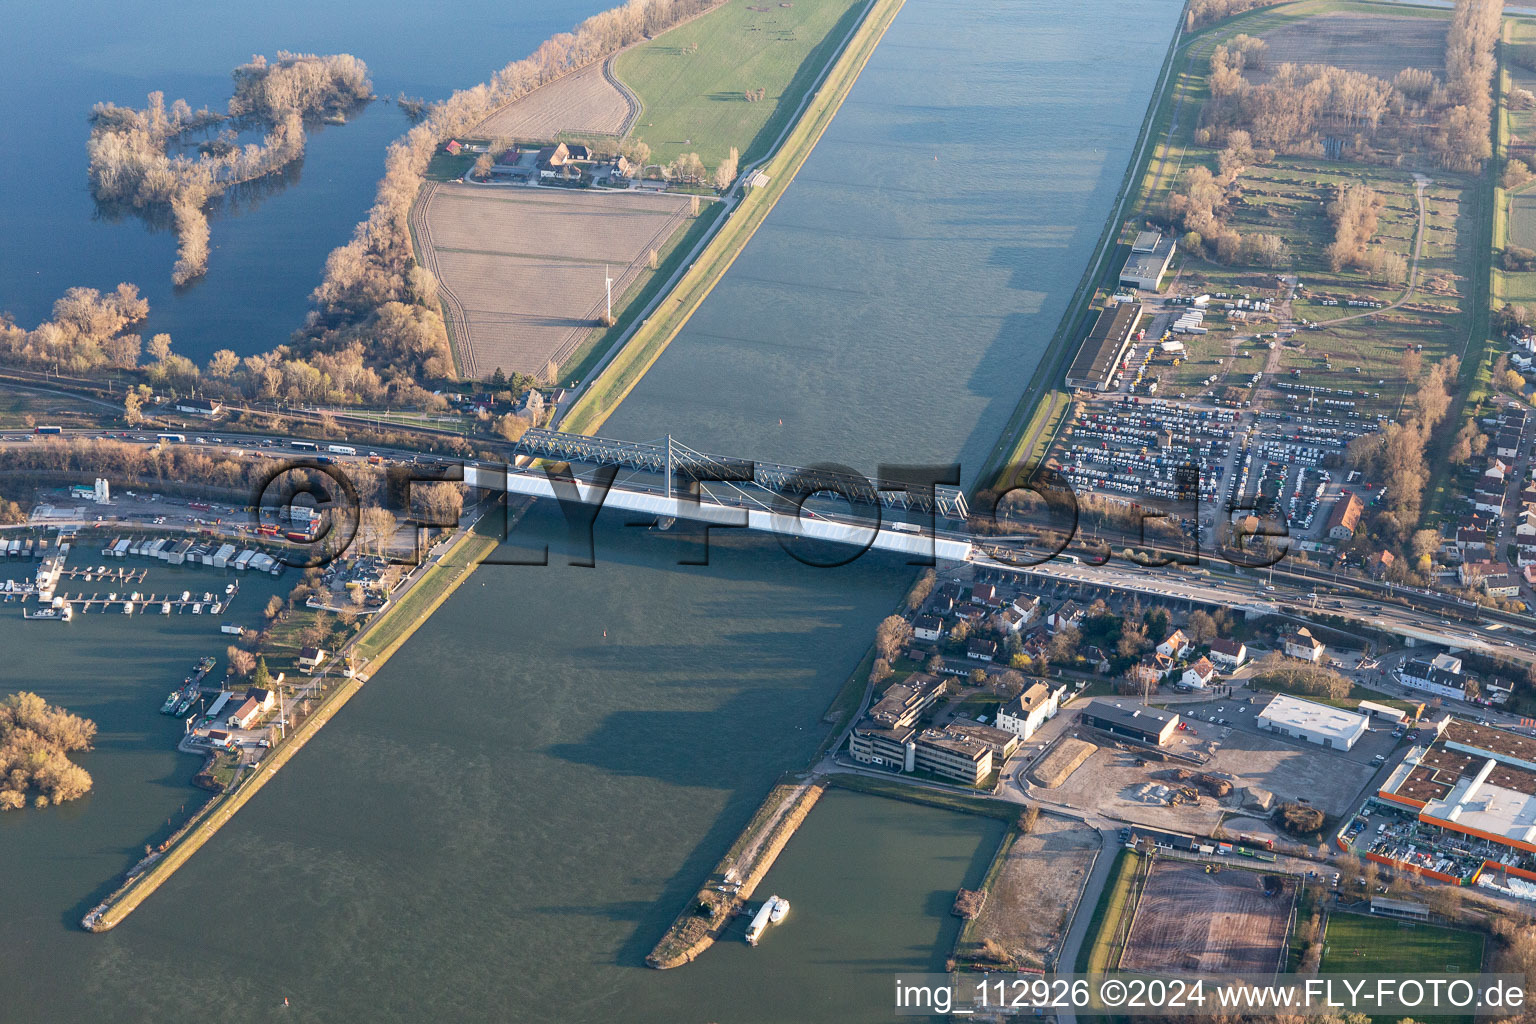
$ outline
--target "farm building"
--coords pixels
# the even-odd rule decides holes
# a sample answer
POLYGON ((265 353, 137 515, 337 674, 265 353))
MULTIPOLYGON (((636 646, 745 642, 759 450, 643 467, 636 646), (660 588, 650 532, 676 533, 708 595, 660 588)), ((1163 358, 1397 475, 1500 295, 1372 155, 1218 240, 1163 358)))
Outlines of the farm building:
POLYGON ((1107 389, 1111 378, 1133 336, 1141 311, 1139 303, 1121 303, 1113 308, 1100 311, 1064 380, 1069 387, 1102 391, 1107 389))
POLYGON ((1352 712, 1278 693, 1256 719, 1258 727, 1281 735, 1304 740, 1332 749, 1349 750, 1368 731, 1369 719, 1367 715, 1352 712))
POLYGON ((1165 239, 1157 231, 1144 231, 1139 234, 1132 247, 1132 251, 1120 273, 1119 282, 1121 286, 1156 292, 1160 287, 1162 278, 1167 271, 1176 250, 1176 243, 1170 238, 1165 239))
POLYGON ((1092 701, 1082 714, 1084 723, 1107 733, 1152 745, 1164 745, 1179 727, 1180 716, 1176 713, 1157 708, 1100 699, 1092 701))

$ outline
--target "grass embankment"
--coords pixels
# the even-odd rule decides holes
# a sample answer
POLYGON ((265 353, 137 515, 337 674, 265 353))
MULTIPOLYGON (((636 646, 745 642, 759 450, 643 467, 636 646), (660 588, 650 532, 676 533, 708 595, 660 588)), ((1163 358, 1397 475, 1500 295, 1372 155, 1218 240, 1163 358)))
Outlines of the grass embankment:
MULTIPOLYGON (((344 679, 324 696, 315 710, 269 751, 236 788, 211 799, 175 841, 146 870, 123 885, 87 917, 86 929, 95 932, 107 931, 120 923, 226 824, 239 809, 358 692, 364 682, 361 678, 344 679)), ((441 556, 440 562, 427 570, 405 598, 386 611, 358 638, 357 650, 371 649, 369 673, 377 670, 454 590, 497 541, 486 533, 485 518, 441 556)))
POLYGON ((614 62, 615 75, 633 90, 643 107, 630 134, 647 142, 653 162, 666 163, 685 152, 697 152, 707 167, 715 168, 735 145, 743 165, 766 155, 861 14, 863 0, 798 0, 793 5, 728 3, 619 54, 614 62), (748 101, 747 91, 763 89, 763 100, 748 101))
POLYGON ((439 559, 403 597, 383 613, 359 639, 356 647, 358 655, 369 662, 369 671, 393 654, 446 599, 499 542, 499 527, 492 522, 496 517, 486 516, 442 555, 439 559))
POLYGON ((1075 970, 1080 973, 1103 973, 1118 967, 1119 939, 1128 915, 1135 912, 1134 889, 1142 859, 1141 855, 1122 848, 1117 852, 1115 862, 1089 923, 1086 940, 1079 951, 1075 970))
POLYGON ((652 313, 576 403, 561 429, 579 433, 594 433, 647 372, 724 275, 784 192, 834 117, 853 84, 902 5, 903 0, 872 0, 868 13, 779 150, 760 170, 770 178, 767 185, 750 189, 661 306, 652 313))
POLYGON ((691 962, 714 942, 737 911, 743 906, 824 791, 824 783, 787 780, 776 784, 701 888, 646 958, 647 964, 662 970, 691 962), (720 892, 720 888, 734 881, 741 883, 735 892, 720 892))

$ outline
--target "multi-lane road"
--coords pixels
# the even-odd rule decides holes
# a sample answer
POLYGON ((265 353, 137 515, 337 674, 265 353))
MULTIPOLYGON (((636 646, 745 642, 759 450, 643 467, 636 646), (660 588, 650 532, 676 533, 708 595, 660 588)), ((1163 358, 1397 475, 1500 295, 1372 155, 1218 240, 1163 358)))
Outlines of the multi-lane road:
MULTIPOLYGON (((1143 594, 1148 598, 1227 607, 1250 613, 1281 613, 1303 619, 1342 620, 1414 642, 1432 643, 1528 663, 1536 661, 1536 618, 1477 608, 1457 599, 1323 574, 1298 566, 1277 565, 1273 571, 1234 568, 1216 556, 1205 560, 1202 567, 1146 567, 1117 557, 1100 566, 1060 557, 1031 567, 997 561, 961 529, 940 527, 933 534, 953 551, 969 547, 968 560, 978 569, 1006 570, 1058 583, 1143 594)), ((212 431, 186 434, 188 446, 217 450, 226 457, 327 458, 339 464, 362 462, 372 455, 393 463, 459 464, 443 456, 390 447, 358 447, 356 455, 326 451, 328 444, 345 442, 298 442, 288 437, 212 431)), ((813 498, 806 506, 808 518, 870 531, 870 519, 843 502, 813 498)), ((656 474, 629 471, 614 482, 613 489, 654 496, 666 491, 665 482, 656 474)), ((737 509, 764 506, 761 497, 714 485, 703 505, 737 509)), ((148 446, 160 443, 155 431, 65 430, 63 436, 102 438, 148 446)), ((0 435, 0 447, 37 443, 42 437, 14 432, 0 435)), ((581 492, 581 500, 601 500, 612 495, 594 488, 581 492)), ((462 464, 482 469, 500 469, 473 462, 462 464)))

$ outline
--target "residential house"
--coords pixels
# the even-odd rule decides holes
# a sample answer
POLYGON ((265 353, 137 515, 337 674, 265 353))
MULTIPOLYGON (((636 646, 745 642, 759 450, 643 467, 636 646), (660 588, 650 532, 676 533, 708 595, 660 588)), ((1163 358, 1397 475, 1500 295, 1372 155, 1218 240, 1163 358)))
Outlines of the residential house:
POLYGON ((1012 601, 1010 607, 1019 612, 1022 617, 1023 622, 1027 623, 1032 621, 1039 615, 1041 604, 1039 597, 1020 595, 1012 601))
POLYGON ((1182 630, 1176 629, 1156 647, 1157 653, 1173 660, 1178 660, 1188 655, 1191 645, 1189 640, 1182 630))
POLYGON ((947 584, 936 589, 929 599, 930 606, 936 613, 943 615, 953 611, 960 597, 960 588, 953 584, 947 584))
POLYGON ((1516 537, 1531 537, 1536 538, 1536 509, 1527 507, 1522 509, 1517 519, 1517 524, 1515 528, 1516 537))
POLYGON ((970 600, 974 604, 986 607, 997 607, 1000 603, 996 588, 993 584, 979 583, 973 586, 970 600))
POLYGON ((560 143, 555 146, 542 147, 537 154, 536 162, 541 179, 552 179, 562 175, 570 162, 568 145, 564 143, 560 143))
POLYGON ((1472 495, 1473 506, 1477 511, 1497 515, 1502 512, 1505 497, 1503 490, 1493 489, 1480 482, 1485 478, 1476 485, 1472 495))
POLYGON ((1326 534, 1332 540, 1347 541, 1353 538, 1364 509, 1364 504, 1357 494, 1350 492, 1342 496, 1334 505, 1327 523, 1326 534))
POLYGON ((971 659, 986 662, 992 662, 998 651, 998 646, 996 642, 986 638, 972 637, 966 643, 966 656, 971 659))
POLYGON ((301 649, 298 661, 301 671, 311 672, 321 665, 329 653, 323 649, 311 646, 306 646, 301 649))
POLYGON ((1205 689, 1216 679, 1217 674, 1214 666, 1206 657, 1201 657, 1183 672, 1179 684, 1180 688, 1195 689, 1205 689))
POLYGON ((1246 662, 1248 655, 1247 647, 1243 642, 1222 638, 1217 638, 1212 640, 1209 646, 1209 658, 1220 668, 1229 672, 1236 669, 1246 662))
POLYGON ((1397 557, 1391 552, 1384 549, 1372 555, 1366 561, 1366 571, 1373 579, 1380 580, 1386 578, 1397 557))
POLYGON ((464 147, 456 140, 451 140, 444 145, 444 151, 453 156, 458 156, 462 151, 464 147))
POLYGON ((913 621, 913 635, 915 639, 926 642, 937 642, 941 638, 943 630, 943 622, 941 618, 935 615, 920 615, 913 621))
POLYGON ((536 389, 530 388, 523 397, 516 410, 518 415, 527 419, 536 426, 542 423, 546 410, 546 402, 543 394, 536 389))
POLYGON ((247 698, 255 701, 262 712, 272 709, 276 701, 275 694, 271 690, 258 687, 250 687, 247 691, 247 698))
POLYGON ((1520 591, 1519 577, 1512 573, 1505 571, 1483 577, 1481 584, 1483 589, 1489 596, 1506 598, 1517 597, 1520 591))
POLYGON ((1461 676, 1459 659, 1415 658, 1404 663, 1397 673, 1397 680, 1401 685, 1451 699, 1464 699, 1466 680, 1461 676))
POLYGON ((997 727, 1013 733, 1025 741, 1029 741, 1044 722, 1055 716, 1059 707, 1058 696, 1042 683, 1034 683, 999 710, 995 723, 997 727))
POLYGON ((1055 633, 1067 628, 1080 628, 1084 618, 1084 612, 1078 605, 1071 601, 1066 601, 1047 616, 1046 622, 1051 632, 1055 633))
POLYGON ((1320 662, 1326 647, 1312 635, 1307 627, 1302 627, 1294 631, 1282 634, 1279 639, 1284 653, 1289 656, 1313 663, 1320 662))
POLYGON ((1464 588, 1480 584, 1489 577, 1501 575, 1505 572, 1505 565, 1497 560, 1482 560, 1465 562, 1457 568, 1457 579, 1464 588))
POLYGON ((1101 648, 1091 645, 1087 645, 1079 652, 1081 656, 1093 671, 1101 674, 1109 671, 1110 661, 1107 655, 1101 648))
POLYGON ((1486 487, 1491 480, 1501 486, 1506 483, 1510 467, 1499 458, 1494 458, 1483 473, 1483 480, 1486 487))
POLYGON ((1027 621, 1021 612, 1011 605, 1003 609, 999 616, 1005 631, 1011 634, 1016 634, 1025 626, 1027 621))
POLYGON ((1454 539, 1454 546, 1458 554, 1464 559, 1485 559, 1488 553, 1487 534, 1485 529, 1478 527, 1462 527, 1457 529, 1454 539))

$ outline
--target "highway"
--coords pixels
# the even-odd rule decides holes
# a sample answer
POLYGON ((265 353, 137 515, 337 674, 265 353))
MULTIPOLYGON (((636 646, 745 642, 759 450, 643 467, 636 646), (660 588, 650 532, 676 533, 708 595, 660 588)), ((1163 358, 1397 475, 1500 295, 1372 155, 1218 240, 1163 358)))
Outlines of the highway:
MULTIPOLYGON (((668 491, 662 474, 631 470, 621 473, 606 492, 581 475, 582 486, 557 492, 565 499, 718 525, 740 524, 747 512, 750 527, 793 537, 807 537, 914 554, 936 554, 940 564, 968 563, 977 568, 1020 573, 1051 583, 1136 593, 1152 599, 1225 607, 1249 613, 1281 613, 1312 622, 1326 615, 1407 639, 1536 664, 1536 618, 1469 607, 1458 599, 1406 590, 1281 563, 1272 570, 1238 569, 1215 556, 1202 560, 1202 567, 1144 567, 1115 557, 1101 567, 1060 557, 1036 566, 1017 566, 998 560, 951 520, 928 536, 884 513, 877 533, 871 514, 836 498, 812 497, 800 518, 783 514, 784 500, 759 487, 709 483, 700 500, 668 491)), ((319 451, 294 447, 294 438, 218 431, 211 424, 205 434, 186 433, 188 446, 218 450, 226 457, 328 458, 341 465, 365 462, 372 453, 394 464, 423 464, 439 468, 462 466, 467 484, 549 499, 557 493, 541 469, 459 460, 394 447, 359 448, 356 456, 325 452, 326 441, 317 442, 319 451)), ((109 439, 147 446, 157 445, 156 431, 67 430, 63 436, 109 439)), ((43 438, 13 432, 0 435, 0 447, 40 443, 43 438)))

